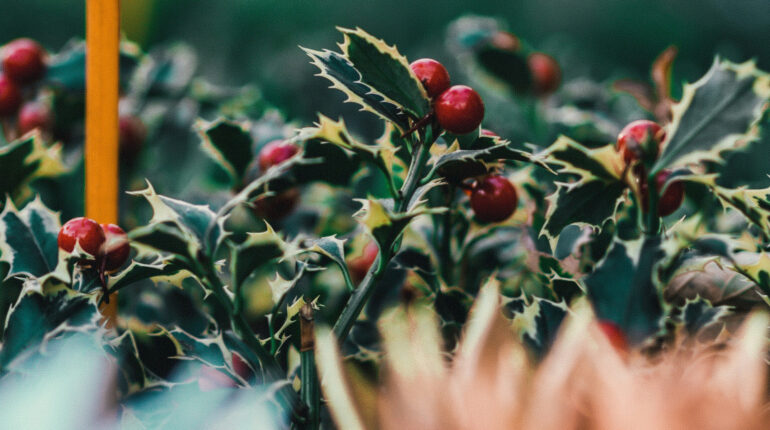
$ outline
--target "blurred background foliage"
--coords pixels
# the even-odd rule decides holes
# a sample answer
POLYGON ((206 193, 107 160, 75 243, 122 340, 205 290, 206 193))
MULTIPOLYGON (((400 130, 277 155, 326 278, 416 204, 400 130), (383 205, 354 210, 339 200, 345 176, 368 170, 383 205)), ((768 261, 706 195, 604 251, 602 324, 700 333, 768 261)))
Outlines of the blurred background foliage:
MULTIPOLYGON (((680 52, 674 71, 674 83, 695 79, 707 69, 716 53, 736 62, 755 57, 763 70, 770 67, 770 0, 585 0, 579 1, 551 0, 502 2, 487 0, 466 1, 438 0, 418 2, 398 0, 384 2, 284 0, 123 0, 123 32, 146 49, 157 45, 179 41, 192 45, 199 55, 199 73, 213 83, 231 86, 257 82, 267 101, 285 111, 287 116, 304 122, 314 120, 317 110, 329 115, 351 114, 355 107, 341 104, 342 96, 328 91, 326 81, 313 77, 315 71, 297 45, 314 48, 327 47, 340 40, 333 26, 359 26, 397 46, 410 60, 429 55, 445 62, 451 73, 458 69, 444 47, 446 24, 464 14, 493 15, 508 23, 510 30, 540 49, 555 56, 563 66, 567 79, 583 76, 602 81, 620 77, 646 78, 651 61, 669 44, 678 45, 680 52)), ((84 36, 84 0, 3 0, 0 16, 0 43, 23 35, 38 39, 49 49, 57 50, 73 36, 84 36)), ((367 134, 368 116, 355 128, 367 134)))

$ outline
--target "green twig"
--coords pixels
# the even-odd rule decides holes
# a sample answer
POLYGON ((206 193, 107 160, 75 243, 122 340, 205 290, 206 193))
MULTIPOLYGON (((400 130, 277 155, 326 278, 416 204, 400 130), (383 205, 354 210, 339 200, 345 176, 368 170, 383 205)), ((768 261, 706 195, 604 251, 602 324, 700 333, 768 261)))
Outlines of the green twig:
POLYGON ((300 376, 301 386, 300 391, 302 400, 308 408, 307 420, 302 427, 306 430, 318 430, 320 423, 320 391, 314 355, 315 337, 313 309, 312 304, 306 303, 300 312, 300 376))

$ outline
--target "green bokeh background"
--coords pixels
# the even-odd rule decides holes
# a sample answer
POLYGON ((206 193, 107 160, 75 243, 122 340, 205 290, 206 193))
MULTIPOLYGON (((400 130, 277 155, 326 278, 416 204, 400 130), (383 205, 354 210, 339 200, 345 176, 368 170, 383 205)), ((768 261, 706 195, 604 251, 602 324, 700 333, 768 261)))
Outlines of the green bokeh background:
MULTIPOLYGON (((200 56, 200 73, 214 83, 229 85, 258 84, 268 101, 280 107, 291 117, 305 121, 313 119, 316 110, 333 115, 350 112, 338 104, 342 97, 326 90, 326 81, 313 77, 315 71, 297 45, 319 49, 332 47, 340 38, 333 26, 359 26, 395 45, 409 58, 429 56, 446 61, 451 73, 456 68, 444 48, 444 36, 447 24, 459 16, 469 13, 496 16, 507 22, 509 29, 535 46, 556 56, 565 67, 565 77, 589 76, 597 80, 615 77, 646 77, 651 60, 669 44, 676 44, 681 50, 675 68, 675 81, 695 79, 705 71, 716 52, 736 62, 755 57, 764 70, 770 69, 770 0, 523 0, 507 2, 483 0, 467 1, 412 1, 210 0, 123 0, 123 31, 145 49, 163 43, 182 41, 193 46, 200 56)), ((21 36, 37 38, 49 49, 57 50, 72 36, 84 36, 84 0, 3 0, 0 15, 0 43, 21 36)))

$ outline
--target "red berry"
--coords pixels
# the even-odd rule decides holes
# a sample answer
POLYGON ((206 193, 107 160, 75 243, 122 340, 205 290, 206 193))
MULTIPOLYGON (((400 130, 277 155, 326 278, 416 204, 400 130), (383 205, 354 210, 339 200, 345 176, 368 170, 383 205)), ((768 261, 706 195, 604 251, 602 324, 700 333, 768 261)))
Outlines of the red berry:
POLYGON ((477 181, 473 186, 471 193, 470 202, 477 219, 483 222, 500 222, 510 217, 516 209, 518 201, 515 189, 508 179, 499 175, 489 175, 477 181))
POLYGON ((21 38, 13 41, 9 43, 3 48, 2 65, 4 73, 12 80, 20 84, 27 84, 41 79, 44 75, 46 70, 45 57, 45 50, 36 42, 30 39, 21 38))
POLYGON ((40 129, 42 131, 48 131, 52 125, 52 121, 50 109, 42 103, 33 103, 24 104, 18 114, 17 124, 18 130, 21 135, 23 135, 36 129, 40 129))
POLYGON ((72 252, 75 248, 76 242, 82 250, 95 257, 99 256, 105 241, 105 234, 100 225, 95 221, 91 219, 82 217, 78 217, 70 220, 62 226, 59 232, 57 241, 60 248, 67 252, 72 252))
POLYGON ((119 143, 121 156, 128 161, 134 159, 140 151, 146 138, 147 130, 141 119, 132 115, 124 115, 119 118, 119 143))
POLYGON ((105 263, 104 267, 106 271, 110 272, 119 268, 125 263, 129 256, 130 251, 130 247, 127 235, 122 228, 114 224, 101 224, 105 237, 105 242, 103 248, 105 263))
POLYGON ((441 127, 454 134, 466 134, 478 128, 482 121, 484 116, 484 105, 482 100, 476 91, 469 87, 462 85, 455 85, 442 93, 435 102, 435 115, 441 127))
POLYGON ((533 89, 536 95, 545 95, 554 92, 558 87, 561 81, 561 71, 559 65, 553 57, 543 53, 536 52, 529 55, 528 60, 528 64, 533 81, 533 89))
POLYGON ((612 346, 618 351, 626 352, 629 348, 629 344, 625 334, 619 326, 611 321, 606 320, 602 321, 599 321, 598 325, 609 341, 612 346))
POLYGON ((252 370, 239 354, 233 353, 232 356, 232 366, 235 373, 242 378, 247 381, 248 381, 252 378, 253 372, 252 370))
POLYGON ((641 146, 650 139, 654 139, 659 146, 665 137, 665 133, 657 123, 647 120, 636 120, 625 126, 618 136, 617 143, 617 150, 621 153, 626 164, 630 163, 640 157, 642 150, 641 146))
POLYGON ((349 260, 348 267, 352 280, 357 283, 364 279, 367 273, 379 254, 379 248, 375 241, 371 241, 366 244, 361 255, 349 260))
MULTIPOLYGON (((670 183, 659 199, 658 204, 658 215, 662 217, 669 215, 676 211, 682 204, 684 197, 684 184, 679 181, 675 181, 670 183)), ((657 190, 660 192, 665 183, 673 172, 667 168, 657 174, 656 179, 657 190)))
POLYGON ((279 164, 287 160, 299 152, 299 148, 294 144, 280 140, 275 140, 266 144, 260 151, 258 157, 259 168, 263 173, 271 167, 279 164))
POLYGON ((263 218, 271 222, 278 221, 282 219, 291 213, 299 202, 300 194, 297 189, 292 188, 272 196, 266 197, 259 199, 254 202, 254 212, 258 217, 263 218))
POLYGON ((22 102, 22 94, 16 84, 9 79, 4 74, 0 74, 0 117, 14 115, 19 108, 22 102))
POLYGON ((450 77, 447 71, 441 63, 435 60, 427 58, 423 58, 415 61, 410 64, 411 69, 425 88, 429 96, 433 98, 439 95, 450 87, 450 77))

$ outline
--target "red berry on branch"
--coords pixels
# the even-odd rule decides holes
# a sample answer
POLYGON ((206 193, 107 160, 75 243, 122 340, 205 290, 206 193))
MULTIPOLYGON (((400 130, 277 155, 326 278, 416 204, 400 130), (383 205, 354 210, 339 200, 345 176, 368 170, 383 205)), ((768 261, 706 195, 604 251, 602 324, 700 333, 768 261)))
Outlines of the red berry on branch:
POLYGON ((17 124, 18 130, 21 135, 23 135, 36 129, 40 129, 42 131, 48 131, 52 126, 51 110, 43 104, 33 102, 23 105, 18 115, 17 124))
POLYGON ((263 172, 274 166, 284 162, 299 152, 299 148, 294 144, 280 140, 275 140, 266 144, 260 151, 258 157, 259 168, 263 172))
POLYGON ((536 52, 529 55, 528 59, 528 65, 531 73, 534 93, 538 95, 546 95, 555 91, 559 86, 561 82, 561 70, 558 64, 554 58, 544 53, 536 52))
POLYGON ((617 324, 611 321, 604 320, 598 322, 599 327, 613 347, 618 351, 623 352, 628 351, 629 347, 629 343, 625 334, 617 324))
POLYGON ((22 95, 20 90, 17 85, 13 82, 4 74, 0 74, 0 117, 5 117, 14 115, 18 110, 22 103, 22 95))
POLYGON ((450 77, 447 71, 441 63, 433 59, 425 58, 414 61, 410 65, 411 69, 425 88, 430 98, 434 98, 442 93, 450 87, 450 77))
POLYGON ((78 217, 70 220, 61 227, 57 239, 58 247, 67 252, 72 252, 75 248, 77 242, 82 250, 95 257, 99 256, 102 250, 102 247, 105 241, 105 234, 101 226, 95 221, 91 219, 82 217, 78 217))
POLYGON ((44 76, 46 69, 45 58, 46 54, 44 49, 36 42, 30 39, 23 38, 12 41, 3 48, 2 55, 2 65, 4 73, 12 80, 20 84, 27 84, 39 80, 44 76))
POLYGON ((668 169, 664 169, 656 175, 656 185, 659 192, 663 191, 663 193, 660 197, 658 203, 658 215, 662 217, 669 215, 676 211, 681 205, 684 199, 684 184, 679 181, 675 181, 669 184, 664 192, 662 189, 668 179, 673 172, 668 169))
POLYGON ((130 247, 127 235, 122 228, 114 224, 102 224, 101 226, 104 232, 105 238, 103 249, 103 257, 105 260, 104 267, 107 273, 118 269, 127 261, 130 251, 130 247))
POLYGON ((644 145, 651 142, 657 146, 656 150, 659 150, 660 145, 665 137, 665 133, 661 127, 657 123, 647 120, 638 120, 632 122, 625 126, 618 136, 617 143, 617 150, 622 154, 624 161, 628 164, 635 160, 640 159, 642 154, 644 145))
POLYGON ((141 119, 132 115, 124 115, 119 118, 119 147, 121 156, 128 161, 135 159, 141 150, 147 135, 147 130, 141 119))
POLYGON ((348 267, 352 280, 357 283, 364 279, 372 264, 374 264, 379 252, 379 248, 375 241, 371 241, 366 244, 361 255, 351 259, 348 263, 348 267))
POLYGON ((458 134, 466 134, 478 128, 484 117, 484 105, 482 100, 478 93, 470 87, 462 85, 456 85, 443 92, 438 98, 435 103, 435 112, 436 118, 440 126, 451 133, 458 134))
POLYGON ((498 222, 503 221, 508 218, 514 213, 518 202, 516 190, 507 178, 499 175, 489 175, 477 181, 473 186, 471 191, 470 202, 477 219, 483 222, 498 222))

